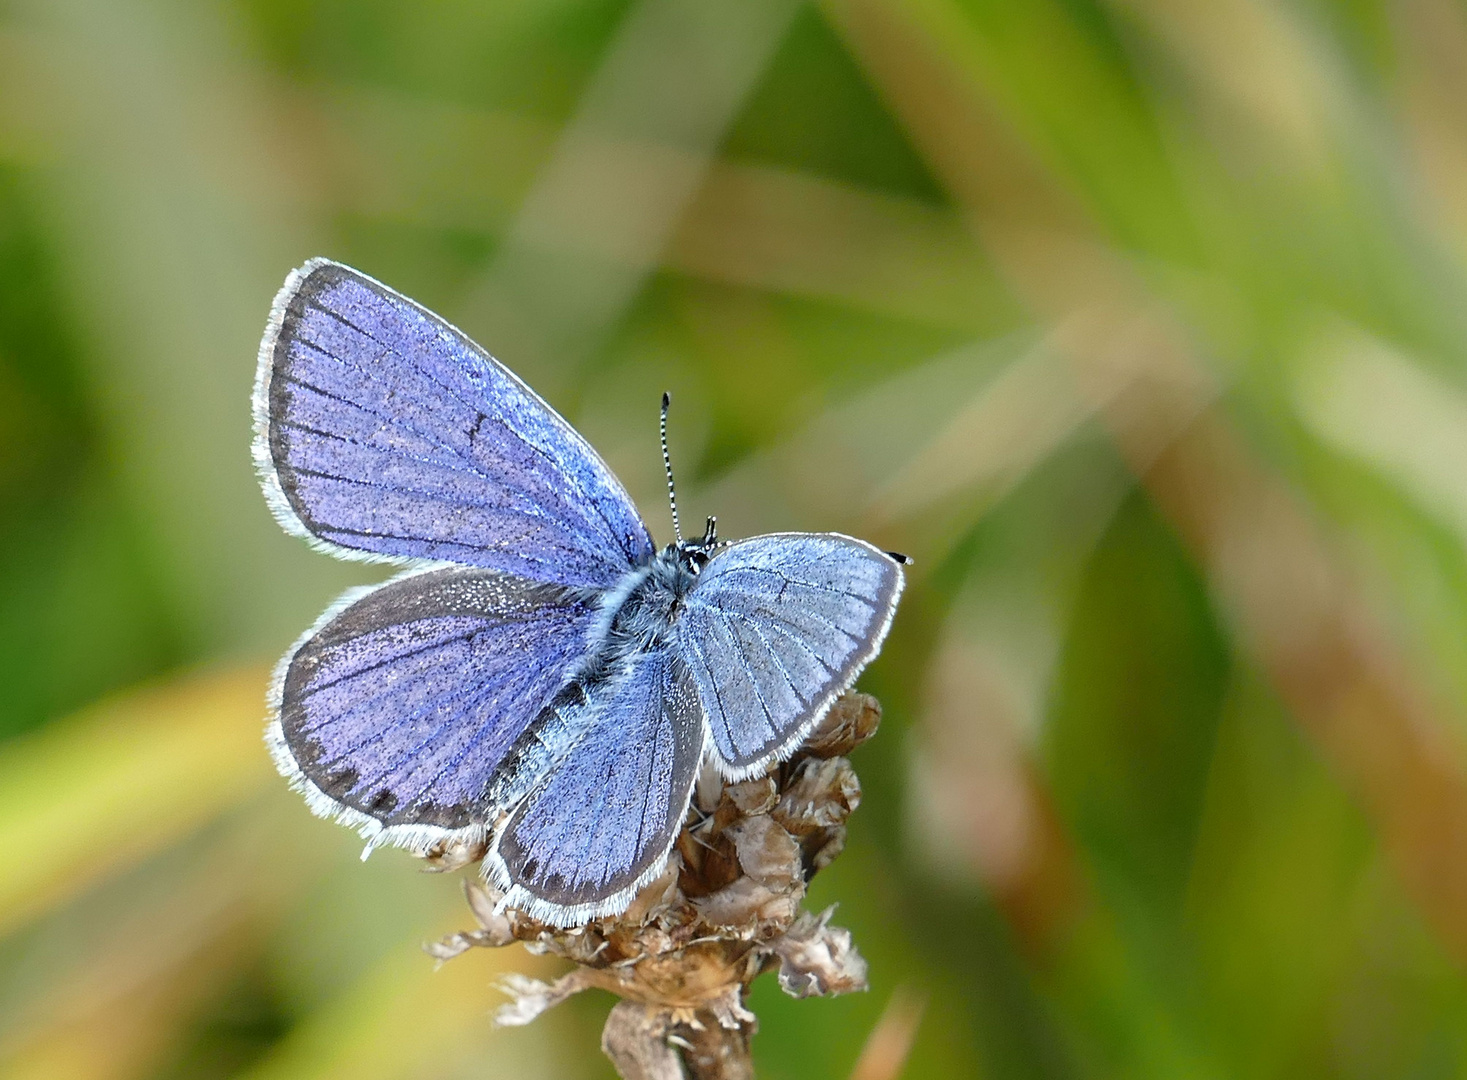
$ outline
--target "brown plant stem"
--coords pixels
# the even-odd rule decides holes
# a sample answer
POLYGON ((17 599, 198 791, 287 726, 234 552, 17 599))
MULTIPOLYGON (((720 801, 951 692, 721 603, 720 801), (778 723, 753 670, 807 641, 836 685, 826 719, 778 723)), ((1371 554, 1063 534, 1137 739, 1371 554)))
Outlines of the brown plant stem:
POLYGON ((752 1023, 727 1029, 710 1013, 696 1014, 689 1023, 673 1023, 666 1009, 624 999, 612 1008, 603 1031, 602 1049, 624 1080, 753 1080, 754 1074, 750 1043, 756 1027, 752 1023))
POLYGON ((673 1037, 683 1041, 682 1056, 690 1080, 753 1080, 754 1072, 751 1051, 751 1040, 756 1028, 751 1024, 731 1029, 708 1023, 705 1017, 698 1026, 682 1025, 675 1029, 673 1037))

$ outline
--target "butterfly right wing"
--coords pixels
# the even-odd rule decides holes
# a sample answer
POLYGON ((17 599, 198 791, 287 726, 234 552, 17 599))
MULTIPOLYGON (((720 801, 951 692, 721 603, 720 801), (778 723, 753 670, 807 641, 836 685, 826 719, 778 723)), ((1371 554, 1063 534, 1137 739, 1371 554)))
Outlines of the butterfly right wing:
POLYGON ((277 297, 260 351, 254 402, 256 430, 254 454, 268 500, 283 528, 343 557, 406 563, 424 560, 447 561, 498 570, 537 581, 604 589, 653 553, 650 537, 625 489, 586 441, 515 375, 448 323, 373 279, 340 264, 318 258, 292 273, 277 297))
POLYGON ((280 770, 304 793, 314 812, 351 823, 372 843, 388 842, 421 850, 434 841, 465 830, 482 832, 487 823, 486 791, 514 743, 582 660, 595 608, 570 591, 484 570, 451 567, 410 572, 379 586, 346 594, 281 662, 271 693, 272 716, 266 736, 280 770))
POLYGON ((753 537, 724 546, 704 567, 686 598, 676 626, 677 637, 707 714, 712 743, 722 772, 732 780, 760 774, 774 761, 788 757, 881 647, 903 587, 902 566, 891 556, 862 541, 838 534, 785 533, 753 537))

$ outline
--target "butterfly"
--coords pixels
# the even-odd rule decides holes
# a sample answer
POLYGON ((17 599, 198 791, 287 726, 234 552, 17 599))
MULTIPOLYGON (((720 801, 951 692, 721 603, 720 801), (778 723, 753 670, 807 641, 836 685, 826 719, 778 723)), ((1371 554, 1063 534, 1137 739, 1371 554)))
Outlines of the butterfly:
POLYGON ((677 541, 659 551, 624 487, 584 438, 506 367, 443 319, 366 275, 333 261, 315 258, 291 273, 275 300, 260 350, 254 397, 254 457, 268 504, 286 531, 335 556, 403 567, 384 584, 351 590, 332 605, 280 661, 270 689, 267 742, 279 769, 318 814, 355 826, 371 847, 392 843, 421 853, 443 843, 478 844, 486 873, 510 905, 554 926, 571 926, 623 912, 639 889, 664 871, 701 769, 709 765, 730 782, 759 775, 792 754, 882 645, 903 588, 903 557, 840 534, 782 533, 729 542, 719 539, 711 517, 701 538, 684 540, 677 523, 663 399, 662 442, 677 541))

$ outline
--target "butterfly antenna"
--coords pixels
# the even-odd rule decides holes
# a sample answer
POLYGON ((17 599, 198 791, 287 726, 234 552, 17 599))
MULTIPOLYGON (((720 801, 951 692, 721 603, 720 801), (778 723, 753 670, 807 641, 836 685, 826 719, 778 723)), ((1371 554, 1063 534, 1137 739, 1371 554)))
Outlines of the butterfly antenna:
POLYGON ((674 480, 667 439, 667 419, 671 398, 670 393, 665 391, 662 396, 660 420, 660 438, 672 516, 677 543, 681 546, 683 542, 675 496, 674 480))

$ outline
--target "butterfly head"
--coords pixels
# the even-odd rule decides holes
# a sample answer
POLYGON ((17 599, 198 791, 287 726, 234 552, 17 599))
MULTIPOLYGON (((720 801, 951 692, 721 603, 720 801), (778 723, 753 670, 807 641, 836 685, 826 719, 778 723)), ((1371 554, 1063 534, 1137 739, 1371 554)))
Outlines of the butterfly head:
POLYGON ((676 550, 679 559, 695 577, 720 548, 727 545, 729 541, 720 541, 717 536, 716 517, 710 515, 706 520, 705 532, 701 538, 681 540, 673 546, 676 550))

